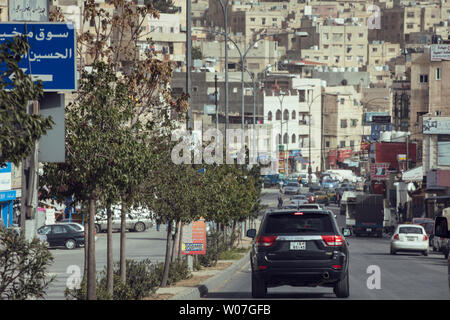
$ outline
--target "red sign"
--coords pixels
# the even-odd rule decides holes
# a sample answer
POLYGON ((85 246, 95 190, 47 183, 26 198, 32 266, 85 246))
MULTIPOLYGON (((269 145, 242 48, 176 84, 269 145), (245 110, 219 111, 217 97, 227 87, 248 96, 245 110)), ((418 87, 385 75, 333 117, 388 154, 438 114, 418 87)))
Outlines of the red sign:
POLYGON ((329 153, 329 165, 333 166, 336 165, 337 151, 335 150, 330 150, 329 153))
POLYGON ((340 162, 342 162, 345 160, 343 159, 351 158, 352 156, 352 150, 350 149, 346 150, 338 150, 337 160, 340 162))
POLYGON ((388 179, 388 175, 389 163, 377 163, 371 165, 371 179, 374 180, 386 180, 388 179))
POLYGON ((181 253, 184 255, 199 255, 206 254, 206 224, 203 219, 192 223, 183 230, 183 235, 181 253))

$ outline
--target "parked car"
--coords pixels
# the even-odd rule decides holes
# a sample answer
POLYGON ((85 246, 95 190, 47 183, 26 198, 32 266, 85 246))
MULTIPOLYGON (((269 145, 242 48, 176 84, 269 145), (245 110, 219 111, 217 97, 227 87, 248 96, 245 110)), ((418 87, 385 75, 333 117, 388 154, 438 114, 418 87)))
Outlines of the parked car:
POLYGON ((329 201, 327 193, 323 191, 317 191, 313 194, 315 194, 315 202, 318 203, 322 203, 326 205, 330 204, 329 203, 329 201))
POLYGON ((46 225, 41 227, 37 230, 37 234, 41 236, 45 235, 49 247, 64 247, 70 250, 85 244, 84 232, 76 229, 72 225, 58 224, 54 224, 52 225, 46 225))
POLYGON ((349 294, 349 252, 345 239, 338 229, 336 221, 331 212, 323 210, 279 210, 266 213, 259 229, 251 229, 247 231, 247 236, 253 239, 250 257, 251 267, 251 290, 253 298, 262 298, 266 296, 268 288, 286 285, 310 287, 318 286, 331 287, 338 298, 347 298, 349 294))
MULTIPOLYGON (((83 225, 75 222, 57 222, 57 224, 71 225, 69 226, 71 226, 78 231, 84 232, 85 229, 83 225)), ((97 235, 97 231, 95 229, 94 231, 95 237, 95 241, 99 240, 98 239, 97 235)))
POLYGON ((429 239, 424 228, 420 225, 406 224, 401 224, 397 226, 397 227, 391 239, 390 252, 391 254, 395 254, 400 251, 415 252, 420 252, 426 256, 428 255, 429 243, 429 239))
POLYGON ((293 180, 289 181, 288 182, 284 188, 284 194, 288 195, 291 194, 299 194, 300 192, 300 184, 296 181, 291 181, 293 180))
MULTIPOLYGON (((137 214, 133 214, 129 213, 126 218, 126 229, 137 232, 143 232, 153 226, 153 220, 148 216, 138 216, 137 214)), ((96 230, 99 233, 107 230, 107 220, 105 216, 101 217, 95 222, 96 230)), ((120 215, 114 214, 112 221, 112 226, 113 230, 120 230, 121 226, 121 220, 120 215)))
POLYGON ((434 220, 430 218, 413 218, 412 223, 415 224, 421 225, 425 230, 429 238, 429 243, 431 247, 433 243, 434 233, 434 220))

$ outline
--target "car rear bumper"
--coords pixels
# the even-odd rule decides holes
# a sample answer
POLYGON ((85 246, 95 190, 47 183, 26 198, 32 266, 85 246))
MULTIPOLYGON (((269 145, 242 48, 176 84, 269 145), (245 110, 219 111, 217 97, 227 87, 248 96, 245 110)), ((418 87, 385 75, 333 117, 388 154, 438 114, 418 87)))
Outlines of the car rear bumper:
POLYGON ((416 241, 395 241, 391 242, 391 247, 393 250, 400 251, 423 251, 428 250, 429 246, 429 245, 428 241, 414 242, 416 241))
POLYGON ((332 284, 344 278, 346 271, 346 258, 344 254, 340 254, 333 259, 319 260, 278 261, 269 261, 266 259, 261 259, 257 265, 253 266, 253 271, 255 276, 265 281, 268 286, 292 285, 293 286, 311 286, 332 284))

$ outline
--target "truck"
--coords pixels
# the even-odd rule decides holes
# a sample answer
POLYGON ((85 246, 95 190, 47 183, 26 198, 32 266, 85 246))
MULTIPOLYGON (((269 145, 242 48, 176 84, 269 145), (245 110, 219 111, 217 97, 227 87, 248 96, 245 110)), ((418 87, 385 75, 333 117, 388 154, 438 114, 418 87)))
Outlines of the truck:
POLYGON ((382 237, 385 216, 383 199, 383 195, 373 194, 358 194, 354 197, 347 197, 346 220, 347 227, 351 228, 355 236, 364 235, 374 235, 378 237, 382 237))

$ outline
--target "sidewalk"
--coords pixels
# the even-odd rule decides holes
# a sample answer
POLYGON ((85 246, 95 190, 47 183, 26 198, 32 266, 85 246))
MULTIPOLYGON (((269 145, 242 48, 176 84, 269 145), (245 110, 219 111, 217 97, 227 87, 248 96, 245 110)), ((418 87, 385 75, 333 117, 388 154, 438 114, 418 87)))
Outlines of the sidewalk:
MULTIPOLYGON (((234 273, 239 271, 250 263, 249 255, 252 241, 252 239, 244 236, 237 247, 240 248, 247 248, 249 249, 247 253, 243 254, 241 258, 237 260, 218 260, 216 267, 208 267, 198 271, 193 271, 190 279, 184 280, 165 288, 160 288, 152 296, 146 299, 153 300, 196 300, 219 287, 232 277, 234 273)), ((259 227, 259 220, 256 221, 256 227, 259 227)))

